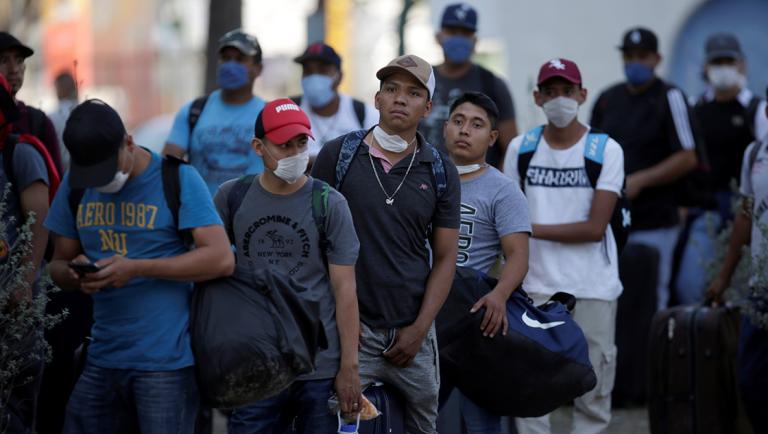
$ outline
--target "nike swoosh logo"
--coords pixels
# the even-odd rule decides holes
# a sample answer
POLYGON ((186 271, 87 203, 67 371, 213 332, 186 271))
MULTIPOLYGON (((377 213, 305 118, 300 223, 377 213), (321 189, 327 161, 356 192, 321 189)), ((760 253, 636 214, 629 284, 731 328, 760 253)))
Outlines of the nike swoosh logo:
POLYGON ((525 311, 522 316, 523 323, 529 327, 534 328, 539 328, 544 330, 559 326, 566 323, 563 321, 558 321, 546 323, 542 323, 536 320, 531 318, 527 315, 527 311, 525 311))

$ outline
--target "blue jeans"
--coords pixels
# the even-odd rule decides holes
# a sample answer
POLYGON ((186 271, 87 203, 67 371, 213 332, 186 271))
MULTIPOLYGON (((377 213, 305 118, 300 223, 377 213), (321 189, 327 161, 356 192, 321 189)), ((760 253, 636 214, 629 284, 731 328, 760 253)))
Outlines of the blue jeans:
POLYGON ((194 425, 199 403, 198 389, 192 367, 169 371, 143 371, 123 369, 109 369, 87 364, 71 395, 67 406, 64 430, 64 434, 101 434, 122 433, 167 434, 176 433, 185 434, 194 432, 194 425))
POLYGON ((630 233, 629 237, 627 242, 641 244, 657 248, 660 255, 659 263, 657 289, 657 310, 666 309, 669 301, 669 287, 671 276, 673 255, 679 234, 679 230, 678 226, 644 230, 638 230, 630 233))
POLYGON ((460 411, 468 434, 501 434, 501 416, 492 413, 476 404, 459 392, 460 402, 459 400, 460 411))
POLYGON ((690 223, 688 238, 681 259, 675 283, 676 293, 679 304, 686 305, 699 303, 703 301, 706 288, 709 283, 707 269, 712 266, 715 256, 715 241, 716 235, 723 222, 722 218, 718 212, 708 211, 702 213, 690 223))
POLYGON ((329 412, 328 401, 333 391, 333 379, 323 380, 296 381, 287 389, 275 396, 252 404, 235 409, 229 419, 228 434, 282 434, 293 425, 296 434, 336 434, 338 426, 337 418, 329 412))

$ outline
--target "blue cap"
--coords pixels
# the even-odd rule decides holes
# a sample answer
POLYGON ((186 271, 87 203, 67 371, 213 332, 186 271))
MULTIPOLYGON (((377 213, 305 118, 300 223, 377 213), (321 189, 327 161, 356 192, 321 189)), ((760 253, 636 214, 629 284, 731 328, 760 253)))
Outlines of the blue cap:
POLYGON ((466 3, 459 3, 447 6, 444 11, 441 22, 441 27, 458 27, 467 29, 473 31, 473 32, 477 30, 477 19, 478 19, 476 10, 466 3))

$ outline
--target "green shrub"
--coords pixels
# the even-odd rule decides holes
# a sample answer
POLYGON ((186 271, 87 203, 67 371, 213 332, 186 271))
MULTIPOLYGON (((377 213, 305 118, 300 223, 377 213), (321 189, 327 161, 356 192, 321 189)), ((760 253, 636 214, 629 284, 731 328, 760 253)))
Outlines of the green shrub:
POLYGON ((54 315, 46 314, 46 305, 49 299, 49 294, 58 290, 51 282, 47 274, 43 273, 37 285, 41 290, 35 292, 31 298, 21 295, 30 293, 31 286, 26 277, 34 266, 24 259, 30 254, 32 247, 32 233, 31 228, 35 220, 34 212, 30 214, 25 223, 18 230, 18 237, 12 245, 7 244, 6 233, 7 225, 16 225, 16 220, 11 217, 5 219, 7 208, 6 199, 10 193, 10 188, 6 187, 0 199, 0 246, 4 251, 4 257, 0 263, 0 433, 6 432, 8 424, 7 404, 13 388, 26 384, 33 379, 27 372, 31 368, 49 361, 51 356, 50 346, 43 338, 43 331, 50 328, 65 317, 66 311, 54 315))

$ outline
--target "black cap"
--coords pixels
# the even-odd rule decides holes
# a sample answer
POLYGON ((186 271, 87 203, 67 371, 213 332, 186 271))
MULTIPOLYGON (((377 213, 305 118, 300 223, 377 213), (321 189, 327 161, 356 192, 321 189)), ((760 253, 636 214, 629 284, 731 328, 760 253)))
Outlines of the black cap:
POLYGON ((651 30, 640 27, 636 27, 627 31, 624 36, 622 45, 618 47, 620 50, 624 51, 632 49, 642 49, 657 53, 658 51, 658 40, 655 34, 651 30))
POLYGON ((4 51, 10 49, 17 49, 21 53, 24 58, 29 57, 33 55, 34 51, 30 48, 23 44, 16 38, 12 35, 6 32, 0 32, 0 51, 4 51))
POLYGON ((332 47, 322 42, 317 42, 312 44, 306 49, 302 55, 295 58, 294 62, 301 64, 308 60, 315 60, 334 65, 340 69, 341 67, 341 58, 332 47))
POLYGON ((69 182, 71 188, 90 188, 103 186, 112 181, 118 168, 118 161, 119 151, 123 143, 126 132, 123 122, 115 110, 103 101, 95 99, 85 101, 73 109, 67 121, 63 134, 63 141, 71 156, 69 182))
POLYGON ((719 33, 711 36, 707 41, 705 47, 706 60, 709 62, 718 58, 743 59, 743 54, 739 41, 733 34, 725 33, 719 33))
POLYGON ((261 62, 262 52, 258 41, 256 37, 245 32, 240 29, 235 29, 228 32, 220 38, 218 42, 219 46, 218 51, 220 52, 227 47, 232 47, 237 49, 247 56, 254 56, 258 62, 261 62))

